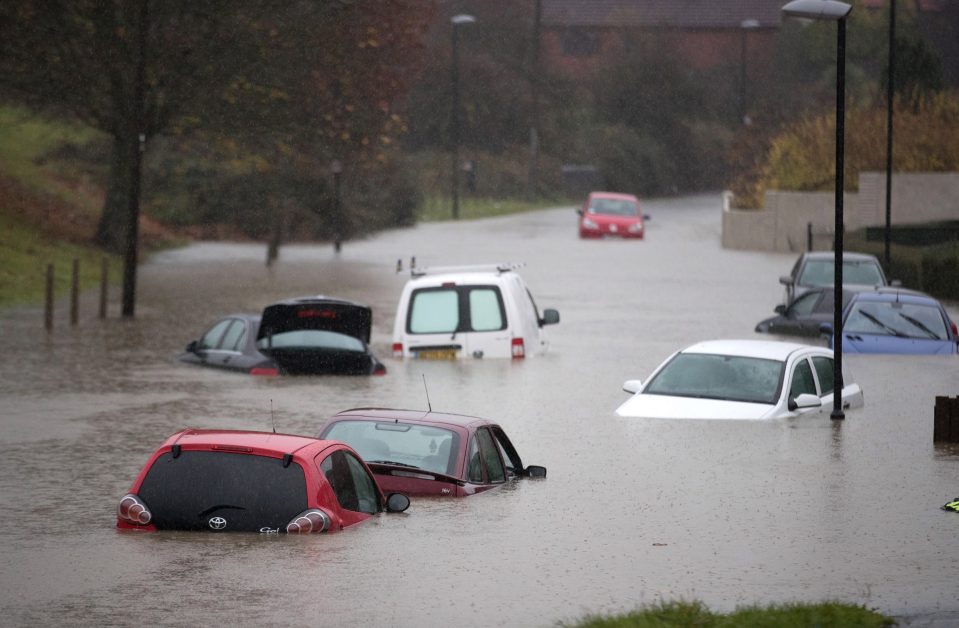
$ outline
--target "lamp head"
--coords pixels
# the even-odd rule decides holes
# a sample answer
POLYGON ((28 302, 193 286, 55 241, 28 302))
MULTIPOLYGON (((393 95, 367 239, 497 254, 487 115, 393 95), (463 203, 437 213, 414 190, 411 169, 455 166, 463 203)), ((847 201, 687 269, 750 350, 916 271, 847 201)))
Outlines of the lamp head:
POLYGON ((846 17, 852 9, 852 5, 834 0, 793 0, 782 7, 782 12, 787 16, 818 20, 838 21, 846 17))

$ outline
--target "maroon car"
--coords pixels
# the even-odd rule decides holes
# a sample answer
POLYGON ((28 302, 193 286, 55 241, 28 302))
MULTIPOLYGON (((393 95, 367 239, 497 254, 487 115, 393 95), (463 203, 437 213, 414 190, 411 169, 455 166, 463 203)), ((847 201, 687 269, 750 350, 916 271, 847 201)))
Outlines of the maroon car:
POLYGON ((481 418, 443 413, 377 408, 358 408, 341 412, 330 419, 320 432, 319 438, 346 442, 358 452, 376 476, 377 481, 384 492, 420 496, 466 496, 492 489, 518 477, 546 477, 546 467, 532 465, 524 467, 519 455, 504 431, 498 424, 481 418))
POLYGON ((117 528, 143 530, 245 531, 273 534, 335 531, 366 520, 383 511, 401 512, 409 506, 409 498, 399 494, 383 495, 370 471, 351 448, 341 442, 323 441, 307 437, 265 432, 187 429, 171 436, 156 450, 117 507, 117 528))

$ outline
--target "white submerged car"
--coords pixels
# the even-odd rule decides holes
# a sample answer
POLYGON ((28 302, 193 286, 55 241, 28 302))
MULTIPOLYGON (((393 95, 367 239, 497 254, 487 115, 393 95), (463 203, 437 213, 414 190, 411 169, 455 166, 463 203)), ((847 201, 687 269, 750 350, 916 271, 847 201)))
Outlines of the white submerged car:
MULTIPOLYGON (((624 383, 624 391, 634 394, 615 411, 622 417, 713 419, 764 419, 794 417, 812 413, 830 413, 833 406, 833 354, 831 349, 794 343, 756 340, 715 340, 698 343, 675 353, 659 366, 647 381, 631 380, 624 383)), ((863 395, 860 385, 850 382, 847 370, 843 379, 842 409, 863 407, 863 395)))

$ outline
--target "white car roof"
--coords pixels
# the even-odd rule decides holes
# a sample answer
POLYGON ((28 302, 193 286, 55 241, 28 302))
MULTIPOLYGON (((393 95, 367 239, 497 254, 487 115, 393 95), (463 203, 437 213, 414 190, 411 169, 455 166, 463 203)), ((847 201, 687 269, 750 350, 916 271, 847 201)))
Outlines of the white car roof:
MULTIPOLYGON (((814 350, 822 348, 803 344, 786 342, 763 340, 710 340, 695 344, 682 350, 681 353, 711 354, 769 359, 784 361, 793 353, 798 350, 814 350)), ((823 348, 823 354, 827 353, 823 348)))
POLYGON ((440 285, 444 283, 469 284, 482 284, 499 283, 505 280, 510 273, 486 272, 462 272, 458 273, 438 274, 425 275, 408 280, 411 285, 424 285, 433 286, 440 285))

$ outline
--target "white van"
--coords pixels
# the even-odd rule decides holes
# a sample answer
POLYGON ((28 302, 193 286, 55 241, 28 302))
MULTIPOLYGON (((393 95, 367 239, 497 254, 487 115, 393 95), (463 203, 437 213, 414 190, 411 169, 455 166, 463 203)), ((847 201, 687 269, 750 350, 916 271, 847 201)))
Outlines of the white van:
POLYGON ((411 357, 425 359, 488 358, 523 358, 545 352, 549 346, 543 326, 559 322, 559 313, 553 309, 546 309, 541 316, 525 283, 515 271, 516 265, 500 264, 496 265, 413 268, 400 298, 395 321, 392 348, 394 357, 411 357))

